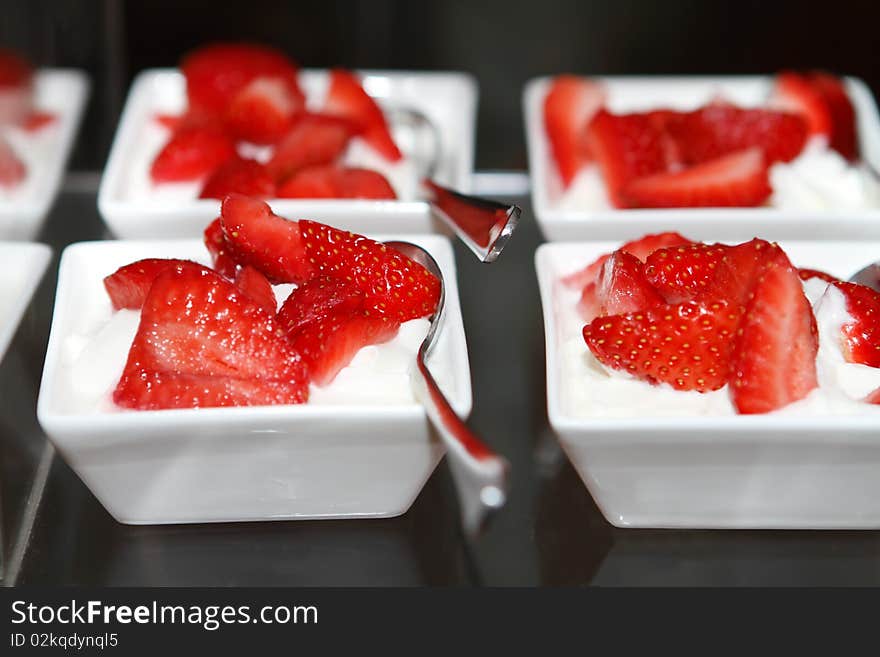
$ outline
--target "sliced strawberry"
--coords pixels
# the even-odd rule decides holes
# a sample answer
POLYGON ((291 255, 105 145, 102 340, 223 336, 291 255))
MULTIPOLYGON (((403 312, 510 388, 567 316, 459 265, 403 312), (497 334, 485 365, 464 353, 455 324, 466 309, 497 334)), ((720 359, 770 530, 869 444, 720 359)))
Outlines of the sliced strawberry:
POLYGON ((880 388, 877 388, 868 395, 864 400, 866 403, 875 404, 880 404, 880 388))
POLYGON ((200 194, 200 198, 212 198, 221 200, 230 193, 237 193, 258 198, 272 198, 275 193, 275 182, 264 165, 255 160, 234 157, 218 167, 207 179, 200 194))
POLYGON ((273 144, 285 135, 296 115, 305 109, 305 100, 297 88, 291 89, 283 78, 262 76, 253 79, 236 93, 226 111, 225 116, 226 123, 231 133, 238 139, 257 144, 273 144))
POLYGON ((184 267, 168 269, 156 278, 144 302, 139 327, 130 350, 123 377, 136 376, 145 371, 172 372, 179 374, 304 383, 307 379, 306 367, 277 322, 273 313, 269 313, 238 290, 236 286, 211 270, 184 267))
POLYGON ((771 106, 801 115, 807 122, 809 134, 831 135, 833 123, 830 110, 823 98, 822 94, 811 82, 808 76, 792 72, 784 72, 776 76, 770 102, 771 106))
POLYGON ((630 207, 664 208, 683 207, 743 207, 761 205, 771 193, 767 169, 762 152, 759 148, 752 148, 671 173, 659 173, 634 180, 620 191, 620 199, 630 207))
POLYGON ((27 176, 27 167, 19 157, 9 143, 0 135, 0 187, 11 188, 16 186, 22 182, 27 176))
POLYGON ((853 320, 842 325, 842 346, 845 359, 849 362, 858 363, 874 367, 880 367, 880 294, 869 287, 847 282, 837 281, 832 284, 845 295, 848 315, 853 320))
POLYGON ((250 379, 216 376, 202 376, 164 371, 132 370, 125 373, 114 391, 114 400, 117 405, 135 410, 157 410, 241 406, 252 406, 305 403, 308 399, 308 384, 304 382, 250 379))
POLYGON ((596 284, 595 295, 600 315, 613 315, 634 312, 665 304, 664 300, 649 282, 645 275, 644 264, 633 255, 620 250, 613 253, 602 265, 596 284))
POLYGON ((708 289, 713 283, 718 272, 718 268, 725 254, 731 248, 720 244, 690 244, 670 248, 658 249, 648 257, 645 263, 644 273, 647 281, 668 303, 677 303, 693 299, 708 289))
POLYGON ((341 167, 334 165, 321 165, 304 168, 294 173, 278 188, 278 198, 331 198, 391 200, 396 198, 395 192, 384 176, 377 171, 359 168, 341 167))
MULTIPOLYGON (((650 234, 624 244, 619 250, 633 255, 644 262, 651 253, 658 249, 692 243, 688 239, 676 232, 666 232, 657 234, 650 234)), ((586 285, 595 282, 603 262, 608 258, 610 254, 604 254, 588 266, 564 277, 562 282, 568 287, 581 289, 586 285)))
POLYGON ((23 119, 19 125, 24 130, 31 133, 39 131, 57 121, 58 116, 52 113, 39 111, 30 111, 23 119))
POLYGON ((810 80, 813 86, 820 94, 829 112, 831 120, 831 132, 829 146, 851 161, 857 159, 859 154, 855 111, 842 80, 836 76, 825 73, 817 72, 810 75, 810 80))
POLYGON ((140 309, 155 279, 162 273, 172 268, 179 270, 191 267, 197 270, 208 269, 203 266, 192 261, 176 259, 159 259, 153 258, 140 260, 124 266, 103 279, 104 286, 112 303, 114 310, 125 309, 140 309))
POLYGON ((600 109, 605 100, 605 90, 601 84, 583 77, 571 75, 561 75, 553 79, 544 101, 543 110, 544 124, 552 154, 564 186, 567 187, 580 169, 589 159, 583 143, 583 138, 586 127, 594 114, 600 109))
POLYGON ((393 162, 401 159, 402 155, 391 134, 382 111, 373 99, 366 93, 357 77, 351 72, 335 68, 330 75, 330 83, 323 109, 324 113, 345 118, 353 124, 362 138, 388 160, 393 162))
POLYGON ((592 282, 583 287, 580 298, 577 305, 577 310, 581 319, 585 322, 590 322, 601 313, 601 308, 597 296, 597 282, 592 282))
POLYGON ((235 286, 244 294, 268 312, 274 314, 277 308, 277 300, 271 284, 265 276, 253 267, 249 266, 244 266, 238 272, 235 278, 235 286))
POLYGON ((221 226, 231 257, 237 264, 253 266, 260 271, 273 283, 301 283, 310 279, 315 271, 308 259, 300 232, 300 224, 295 221, 290 221, 274 214, 265 202, 236 194, 225 197, 221 207, 221 226))
POLYGON ((353 133, 353 126, 347 121, 339 118, 317 114, 301 114, 294 122, 288 133, 279 141, 267 166, 269 172, 278 183, 282 182, 296 171, 311 166, 335 163, 342 155, 353 133))
POLYGON ((760 147, 763 151, 767 162, 790 161, 802 151, 807 139, 807 124, 799 114, 761 109, 745 109, 726 103, 715 102, 695 111, 681 114, 667 123, 667 128, 678 145, 682 159, 687 164, 702 163, 752 147, 760 147))
POLYGON ((33 77, 33 68, 27 60, 13 51, 4 48, 0 48, 0 88, 19 88, 29 86, 33 77))
POLYGON ((306 325, 324 318, 333 313, 349 314, 362 313, 364 300, 364 296, 354 284, 341 279, 320 276, 296 288, 285 301, 278 312, 278 320, 290 336, 306 325))
POLYGON ((825 272, 819 270, 803 268, 798 269, 798 274, 801 280, 806 281, 812 278, 818 278, 826 282, 831 283, 837 282, 839 279, 825 272))
POLYGON ((154 183, 191 181, 206 177, 221 165, 236 155, 235 143, 227 134, 215 128, 206 126, 186 126, 178 129, 157 155, 152 163, 150 173, 154 183))
POLYGON ((188 100, 191 108, 216 115, 224 112, 237 93, 249 83, 259 77, 281 78, 290 94, 303 98, 298 85, 296 64, 279 51, 265 46, 239 43, 218 43, 201 47, 185 56, 180 65, 186 80, 188 100))
POLYGON ((223 276, 230 279, 234 279, 236 275, 237 266, 230 254, 229 247, 224 236, 220 218, 218 217, 208 226, 204 232, 204 242, 208 251, 211 255, 214 269, 223 276))
POLYGON ((613 115, 601 109, 587 126, 585 143, 600 169, 611 201, 618 207, 627 207, 631 201, 622 194, 622 190, 635 179, 666 171, 668 167, 669 148, 666 135, 656 116, 641 114, 613 115))
POLYGON ((154 122, 167 129, 173 131, 177 129, 183 119, 182 115, 166 113, 157 113, 153 115, 154 122))
POLYGON ((395 250, 365 237, 307 220, 300 220, 305 252, 321 274, 350 281, 366 296, 365 307, 370 313, 390 317, 400 322, 432 315, 436 309, 440 294, 440 281, 424 267, 395 250))
POLYGON ((739 328, 733 354, 733 369, 731 379, 731 396, 737 411, 744 414, 765 413, 778 409, 804 397, 817 386, 816 359, 818 340, 815 318, 797 272, 781 249, 776 249, 763 264, 739 328))
POLYGON ((33 69, 28 61, 8 49, 0 49, 0 125, 9 125, 20 124, 33 111, 33 69))
POLYGON ((723 387, 727 383, 730 373, 730 356, 733 339, 742 311, 741 307, 723 300, 704 303, 691 301, 680 304, 659 306, 631 313, 596 318, 583 329, 584 338, 590 350, 599 361, 611 368, 626 371, 638 378, 654 383, 666 383, 679 390, 694 390, 705 392, 723 387))
POLYGON ((341 369, 347 366, 362 347, 372 344, 378 344, 392 339, 397 333, 400 323, 392 318, 342 312, 332 312, 328 315, 306 325, 292 337, 292 343, 308 365, 311 381, 317 385, 324 386, 330 384, 341 369))

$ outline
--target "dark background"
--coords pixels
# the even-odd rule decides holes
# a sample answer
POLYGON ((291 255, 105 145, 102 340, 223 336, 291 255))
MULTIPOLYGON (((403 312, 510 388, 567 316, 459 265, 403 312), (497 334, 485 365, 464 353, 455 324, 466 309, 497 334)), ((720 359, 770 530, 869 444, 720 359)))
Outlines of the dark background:
POLYGON ((298 1, 190 2, 170 0, 0 0, 0 44, 21 50, 40 65, 78 67, 89 72, 93 85, 90 105, 72 163, 74 170, 101 170, 130 81, 137 72, 147 67, 174 66, 183 52, 208 40, 231 39, 257 40, 280 47, 306 67, 337 65, 366 68, 449 69, 467 71, 477 77, 481 91, 476 166, 486 169, 524 169, 526 165, 520 98, 524 83, 533 76, 563 71, 603 74, 769 73, 782 68, 822 68, 863 78, 877 95, 880 90, 880 56, 877 52, 880 1, 820 2, 795 1, 761 2, 543 0, 539 2, 446 0, 298 1))

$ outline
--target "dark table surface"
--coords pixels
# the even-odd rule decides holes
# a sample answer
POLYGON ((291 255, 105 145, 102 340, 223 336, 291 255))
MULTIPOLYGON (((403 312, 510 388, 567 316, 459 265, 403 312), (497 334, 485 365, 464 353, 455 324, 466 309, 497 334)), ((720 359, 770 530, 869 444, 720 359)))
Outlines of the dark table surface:
POLYGON ((474 409, 468 424, 510 459, 514 473, 509 503, 475 545, 464 540, 458 528, 458 513, 449 472, 442 462, 409 512, 395 519, 340 521, 297 521, 149 527, 121 525, 114 521, 52 448, 35 420, 35 407, 53 301, 58 254, 70 242, 108 237, 96 208, 96 176, 69 177, 39 239, 55 249, 54 260, 0 368, 0 469, 4 584, 114 585, 311 586, 356 585, 880 585, 880 532, 624 530, 608 525, 555 441, 546 421, 544 376, 544 336, 532 254, 542 240, 524 196, 510 197, 525 209, 520 228, 499 262, 490 267, 478 263, 461 244, 456 245, 462 306, 472 369, 474 409))

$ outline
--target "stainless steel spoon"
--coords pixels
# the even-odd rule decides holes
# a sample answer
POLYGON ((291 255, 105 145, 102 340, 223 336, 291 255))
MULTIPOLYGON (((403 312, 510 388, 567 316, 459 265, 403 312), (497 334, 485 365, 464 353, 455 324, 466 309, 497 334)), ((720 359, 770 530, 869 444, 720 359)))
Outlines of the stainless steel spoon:
POLYGON ((443 274, 433 257, 421 247, 408 242, 388 241, 386 245, 397 250, 420 264, 440 280, 440 298, 426 336, 419 349, 412 378, 416 395, 424 406, 427 414, 447 448, 449 462, 458 494, 462 523, 466 536, 476 536, 485 525, 491 514, 503 506, 507 499, 509 463, 498 455, 467 427, 452 408, 427 367, 426 360, 435 344, 445 305, 445 288, 443 274))
POLYGON ((868 287, 880 293, 880 262, 875 262, 863 268, 850 277, 849 282, 856 283, 868 287))
POLYGON ((481 261, 491 263, 497 259, 516 227, 522 211, 519 207, 468 195, 442 186, 433 180, 442 159, 443 152, 441 135, 434 122, 421 111, 409 107, 385 105, 384 112, 393 129, 395 138, 401 148, 416 165, 426 199, 431 205, 434 214, 447 224, 481 261))

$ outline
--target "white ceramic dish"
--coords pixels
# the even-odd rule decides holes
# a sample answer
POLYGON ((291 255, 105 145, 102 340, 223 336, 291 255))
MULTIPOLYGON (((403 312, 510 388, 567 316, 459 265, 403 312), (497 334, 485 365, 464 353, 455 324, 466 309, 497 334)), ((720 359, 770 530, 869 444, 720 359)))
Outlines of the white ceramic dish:
MULTIPOLYGON (((81 413, 64 411, 61 364, 65 338, 75 333, 89 309, 106 302, 101 278, 123 264, 145 257, 182 257, 204 261, 207 256, 201 243, 191 240, 160 242, 91 242, 69 246, 62 255, 55 309, 37 408, 38 420, 58 450, 102 504, 120 523, 141 524, 290 519, 389 517, 406 512, 444 453, 443 445, 430 429, 423 408, 415 403, 388 405, 312 405, 184 410, 81 413)), ((446 315, 440 338, 429 362, 441 365, 453 374, 445 391, 457 412, 465 418, 471 410, 470 373, 451 245, 443 236, 393 236, 420 244, 434 255, 444 273, 447 287, 446 315)))
POLYGON ((18 187, 7 192, 0 192, 0 238, 10 240, 31 240, 37 235, 60 187, 66 165, 82 115, 89 88, 88 79, 84 73, 70 69, 42 69, 35 74, 35 106, 38 110, 53 113, 58 117, 52 124, 32 133, 11 127, 6 134, 17 154, 28 167, 28 176, 18 187))
POLYGON ((47 245, 30 243, 12 243, 0 242, 0 258, 6 270, 0 283, 0 359, 1 361, 12 340, 23 315, 28 306, 37 287, 45 272, 51 256, 51 250, 47 245))
MULTIPOLYGON (((559 437, 562 446, 607 520, 618 527, 748 528, 880 528, 880 421, 877 416, 803 416, 743 415, 720 417, 649 417, 634 407, 631 418, 584 418, 565 413, 560 397, 558 328, 554 310, 554 283, 563 275, 617 247, 619 243, 590 243, 542 244, 535 256, 543 307, 547 356, 547 397, 549 422, 559 437)), ((792 242, 781 245, 797 265, 822 269, 845 278, 878 256, 880 242, 792 242)))
MULTIPOLYGON (((185 79, 176 69, 156 69, 142 72, 132 85, 99 190, 98 205, 105 222, 118 237, 127 239, 196 237, 218 213, 219 200, 190 198, 168 200, 159 198, 135 199, 126 189, 134 181, 147 186, 149 165, 164 140, 152 117, 158 113, 180 113, 186 106, 185 79)), ((418 110, 429 117, 440 131, 442 155, 435 179, 464 192, 469 191, 473 163, 477 92, 476 81, 466 74, 445 72, 362 71, 364 88, 381 103, 418 110)), ((436 231, 440 224, 432 217, 428 203, 414 199, 397 201, 276 199, 271 204, 277 213, 292 218, 310 218, 361 233, 380 232, 400 232, 415 233, 436 231)), ((311 108, 319 109, 327 86, 327 71, 302 70, 300 81, 311 108)))
MULTIPOLYGON (((552 160, 543 124, 542 104, 551 78, 545 77, 529 81, 524 92, 524 112, 534 213, 546 238, 552 241, 575 240, 629 240, 644 234, 666 230, 676 230, 695 239, 718 241, 748 239, 756 235, 769 239, 815 239, 880 238, 880 207, 858 212, 847 211, 846 216, 832 210, 786 210, 767 208, 561 210, 552 201, 560 195, 561 185, 552 160)), ((597 77, 607 86, 610 110, 619 112, 642 111, 664 107, 685 110, 694 109, 719 96, 744 106, 758 106, 768 97, 773 78, 762 76, 737 77, 597 77)), ((876 166, 880 165, 880 116, 868 87, 860 79, 846 78, 846 84, 856 111, 862 155, 876 166)))

